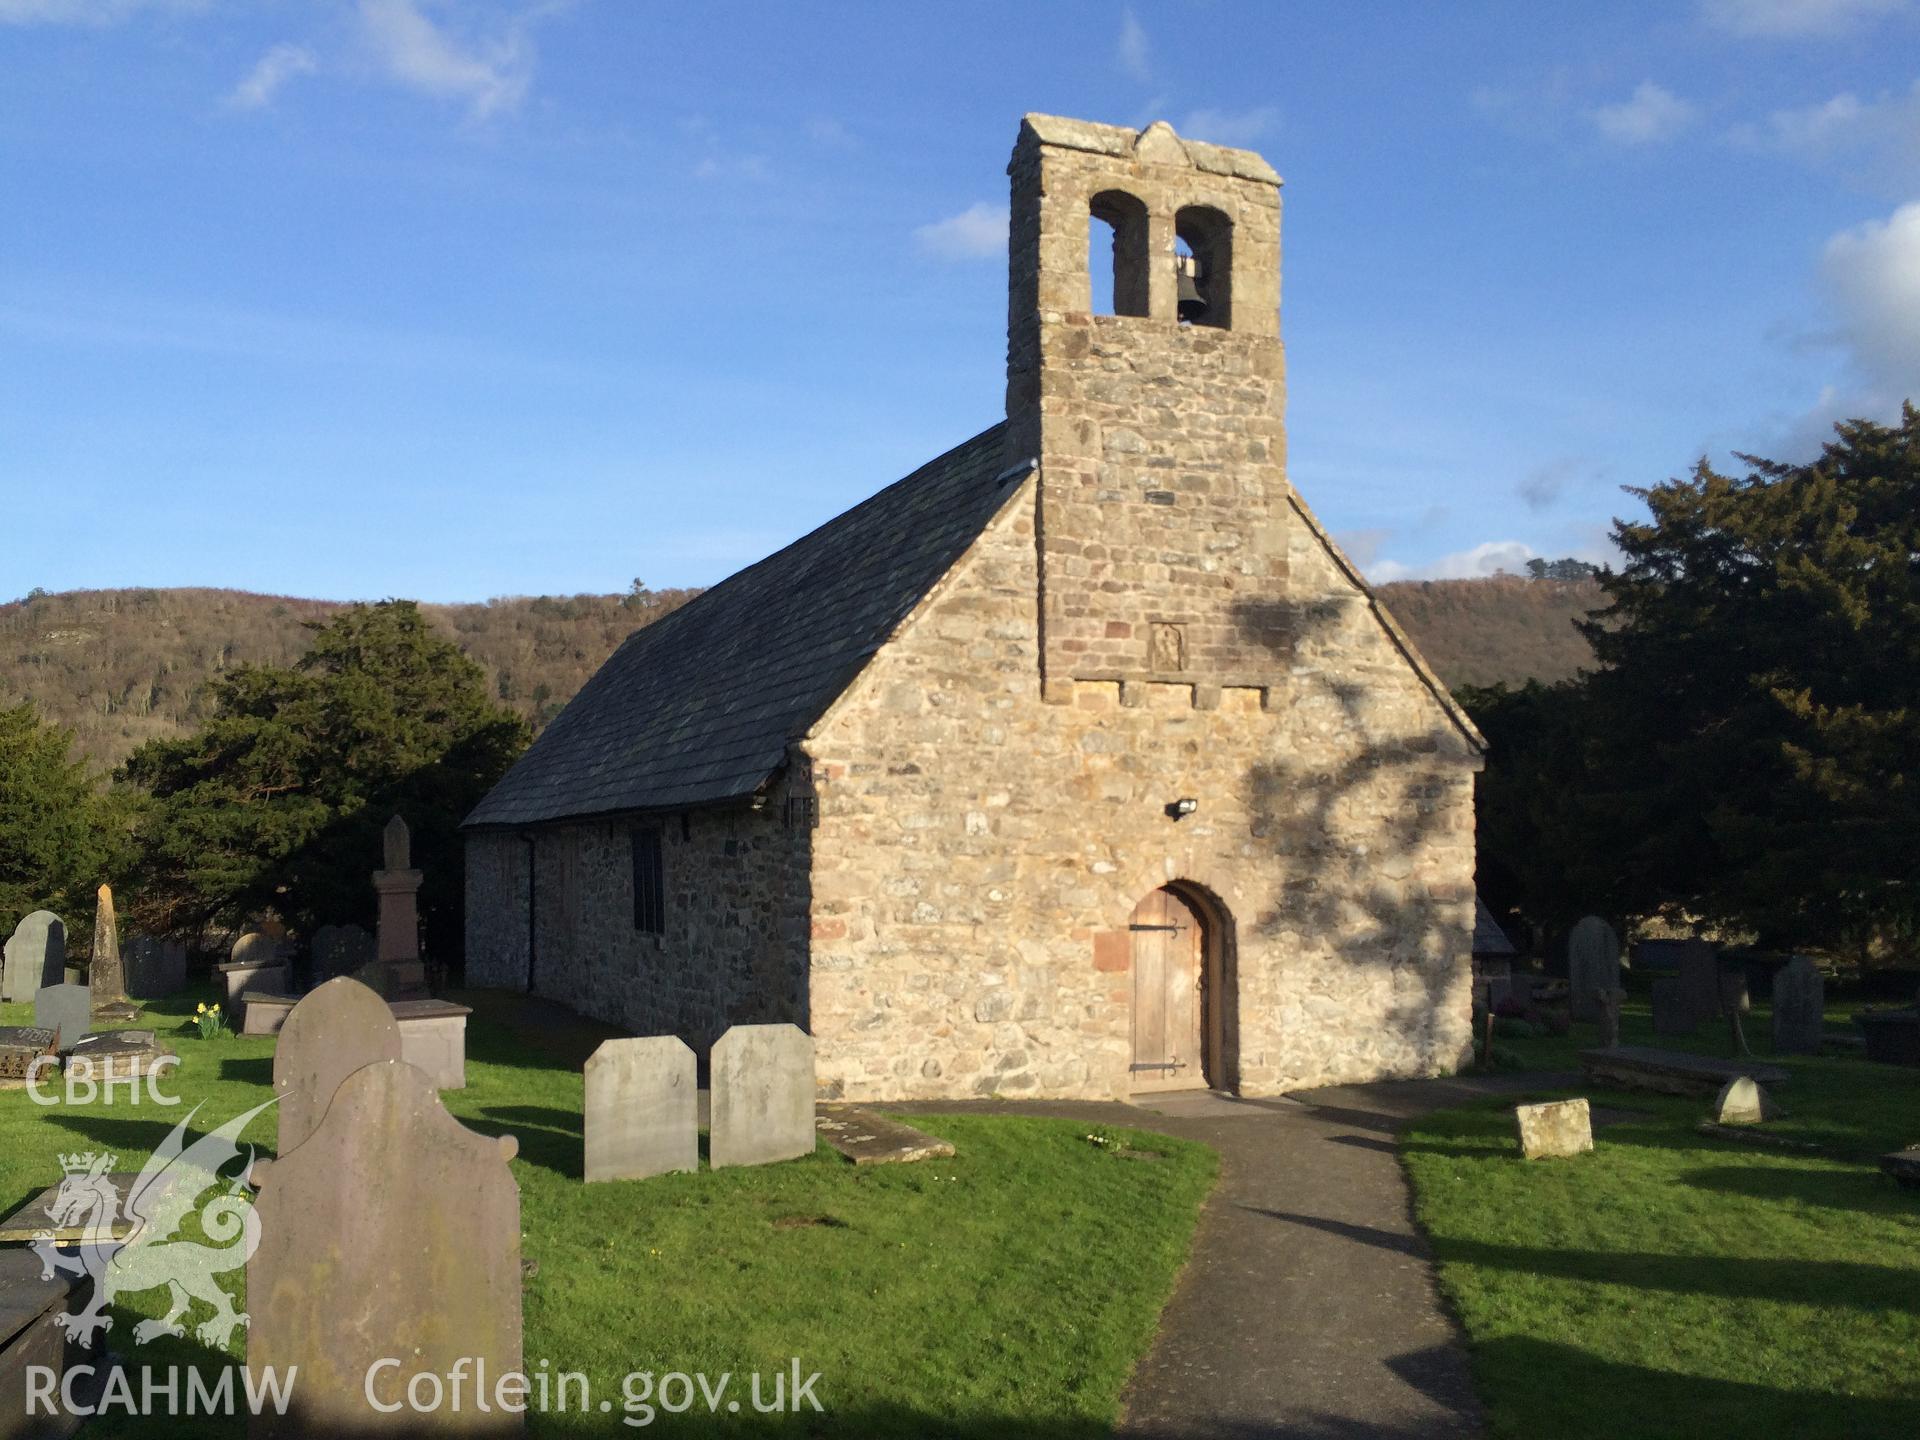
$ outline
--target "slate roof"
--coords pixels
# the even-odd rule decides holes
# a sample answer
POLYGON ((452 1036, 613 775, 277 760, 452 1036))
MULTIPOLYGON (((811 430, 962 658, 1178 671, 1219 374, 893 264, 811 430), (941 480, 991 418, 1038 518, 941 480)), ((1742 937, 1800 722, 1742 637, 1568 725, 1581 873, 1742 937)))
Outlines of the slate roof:
POLYGON ((677 611, 631 634, 467 819, 467 827, 520 826, 580 817, 703 806, 750 797, 785 761, 788 743, 811 726, 983 529, 1009 495, 1004 421, 917 470, 795 543, 720 583, 677 611))
POLYGON ((1474 956, 1507 957, 1516 955, 1517 951, 1482 899, 1476 895, 1476 910, 1471 952, 1474 956))

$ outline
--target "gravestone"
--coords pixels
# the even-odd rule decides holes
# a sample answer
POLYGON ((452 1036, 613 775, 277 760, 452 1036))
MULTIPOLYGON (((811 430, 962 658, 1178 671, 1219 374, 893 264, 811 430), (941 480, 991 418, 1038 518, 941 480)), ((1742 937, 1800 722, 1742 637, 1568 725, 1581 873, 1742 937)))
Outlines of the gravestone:
POLYGON ((57 1031, 57 1048, 62 1052, 68 1051, 88 1032, 92 1015, 91 997, 87 985, 59 984, 43 988, 35 997, 35 1026, 57 1031))
POLYGON ((1824 1031, 1824 979, 1818 967, 1810 957, 1797 955, 1775 973, 1773 989, 1772 1030, 1774 1052, 1782 1054, 1815 1054, 1819 1052, 1824 1031))
POLYGON ((97 889, 96 915, 89 972, 89 985, 97 1014, 127 1002, 125 976, 119 944, 117 922, 111 886, 103 883, 97 889))
POLYGON ((7 1003, 29 1003, 42 987, 63 983, 66 962, 65 922, 49 911, 38 910, 23 917, 4 947, 4 962, 0 964, 0 1001, 7 1003))
POLYGON ((1597 916, 1587 916, 1577 923, 1568 939, 1569 1000, 1572 1020, 1593 1023, 1599 1019, 1600 1005, 1598 992, 1615 990, 1620 984, 1620 946, 1613 928, 1597 916))
POLYGON ((150 1030, 120 1029, 84 1035, 74 1043, 67 1058, 68 1074, 101 1082, 145 1076, 166 1067, 161 1062, 178 1062, 177 1053, 150 1030))
POLYGON ((130 936, 122 946, 126 988, 129 995, 141 999, 167 998, 180 992, 186 985, 186 948, 184 942, 145 936, 130 936))
POLYGON ((1683 993, 1684 1001, 1696 1025, 1721 1016, 1723 1012, 1717 951, 1711 943, 1703 940, 1691 939, 1680 943, 1677 977, 1683 993))
POLYGON ((605 1040, 587 1061, 584 1074, 584 1177, 587 1182, 640 1178, 698 1168, 697 1078, 695 1053, 675 1036, 605 1040))
POLYGON ((1683 982, 1677 978, 1661 978, 1653 981, 1650 988, 1653 1029, 1658 1035, 1689 1036, 1695 1034, 1699 1022, 1683 982))
POLYGON ((424 877, 421 871, 411 868, 409 829, 401 816, 393 815, 383 833, 384 868, 372 876, 379 899, 376 962, 379 974, 367 977, 378 981, 374 987, 390 999, 424 997, 428 992, 425 968, 420 956, 417 896, 424 877))
POLYGON ((494 1404, 487 1412, 470 1403, 424 1414, 402 1403, 414 1376, 486 1375, 488 1387, 522 1368, 520 1197, 508 1163, 518 1149, 514 1139, 481 1136, 449 1116, 428 1079, 404 1061, 388 1060, 358 1068, 341 1082, 318 1126, 302 1144, 275 1160, 257 1164, 259 1245, 247 1266, 247 1367, 258 1378, 266 1367, 299 1376, 286 1416, 267 1412, 249 1419, 250 1437, 421 1435, 493 1436, 521 1434, 524 1418, 494 1404))
POLYGON ((349 978, 339 977, 319 987, 295 1004, 279 1031, 273 1062, 273 1086, 279 1102, 277 1154, 287 1156, 317 1129, 336 1090, 349 1075, 370 1064, 402 1059, 401 1031, 388 1006, 375 992, 349 978))
POLYGON ((283 963, 281 941, 261 930, 256 929, 243 932, 231 946, 228 965, 247 967, 270 966, 283 963))
POLYGON ((1570 1157, 1593 1149, 1590 1108, 1586 1098, 1517 1106, 1515 1112, 1522 1155, 1525 1159, 1570 1157))
POLYGON ((1714 1123, 1726 1125, 1758 1125, 1777 1118, 1780 1112, 1765 1089, 1749 1076, 1740 1076, 1729 1080, 1717 1094, 1710 1117, 1714 1123))
POLYGON ((1617 1046, 1620 1042, 1621 1012, 1625 991, 1615 988, 1601 991, 1598 996, 1599 1012, 1600 1044, 1603 1048, 1617 1046))
POLYGON ((816 1144, 814 1040, 792 1024, 734 1025, 714 1045, 711 1053, 709 1159, 712 1168, 774 1162, 812 1153, 816 1144))
POLYGON ((315 932, 310 947, 313 983, 316 987, 336 978, 352 976, 375 959, 376 951, 373 937, 359 925, 324 925, 315 932))

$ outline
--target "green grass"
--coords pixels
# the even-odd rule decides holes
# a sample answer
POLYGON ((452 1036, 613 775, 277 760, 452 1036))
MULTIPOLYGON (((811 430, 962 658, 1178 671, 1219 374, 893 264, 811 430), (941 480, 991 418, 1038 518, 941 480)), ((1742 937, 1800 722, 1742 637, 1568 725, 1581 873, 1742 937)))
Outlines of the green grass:
MULTIPOLYGON (((908 1166, 854 1167, 829 1149, 787 1164, 587 1187, 580 1180, 581 1061, 608 1031, 585 1023, 516 1024, 510 1001, 468 996, 479 1008, 469 1026, 469 1089, 445 1096, 449 1110, 477 1129, 518 1136, 524 1255, 540 1267, 525 1288, 527 1365, 587 1373, 597 1398, 619 1398, 621 1378, 632 1371, 734 1373, 786 1371, 796 1356, 828 1413, 787 1422, 791 1433, 881 1435, 1106 1434, 1132 1363, 1145 1350, 1184 1257, 1217 1161, 1207 1148, 1157 1135, 1115 1132, 1158 1158, 1122 1158, 1088 1142, 1080 1124, 1004 1117, 917 1117, 914 1123, 953 1141, 957 1156, 908 1166)), ((132 1170, 186 1111, 119 1105, 39 1109, 22 1092, 0 1092, 0 1203, 10 1209, 60 1177, 58 1152, 110 1146, 132 1170)), ((173 1033, 199 996, 149 1006, 148 1019, 182 1054, 173 1093, 207 1104, 194 1128, 207 1129, 267 1097, 273 1041, 173 1033)), ((137 1364, 224 1362, 194 1343, 158 1341, 130 1353, 137 1364)), ((533 1417, 533 1433, 607 1433, 608 1416, 533 1417)), ((124 1351, 134 1321, 161 1310, 159 1293, 131 1297, 112 1334, 124 1351)), ((147 1421, 105 1433, 212 1434, 201 1420, 173 1430, 147 1421)), ((722 1428, 755 1433, 781 1428, 773 1418, 742 1414, 722 1428)), ((274 1128, 270 1110, 248 1136, 270 1151, 274 1128)), ((0 1008, 0 1024, 26 1022, 18 1006, 0 1008)))
MULTIPOLYGON (((1595 1152, 1562 1162, 1518 1159, 1511 1100, 1434 1114, 1410 1126, 1401 1143, 1417 1211, 1439 1261, 1441 1286, 1468 1333, 1476 1379, 1495 1437, 1695 1437, 1709 1435, 1874 1436, 1920 1434, 1920 1199, 1876 1171, 1872 1156, 1920 1139, 1920 1073, 1849 1058, 1779 1057, 1793 1079, 1776 1093, 1789 1114, 1768 1131, 1825 1145, 1832 1154, 1804 1156, 1703 1137, 1695 1129, 1707 1102, 1581 1087, 1593 1104, 1647 1113, 1597 1130, 1595 1152)), ((1569 1038, 1499 1042, 1543 1069, 1576 1069, 1575 1050, 1594 1039, 1582 1026, 1569 1038)), ((1724 1026, 1686 1042, 1653 1036, 1644 1005, 1627 1012, 1622 1040, 1728 1055, 1724 1026)), ((1747 1025, 1754 1051, 1769 1060, 1764 1010, 1747 1025)))

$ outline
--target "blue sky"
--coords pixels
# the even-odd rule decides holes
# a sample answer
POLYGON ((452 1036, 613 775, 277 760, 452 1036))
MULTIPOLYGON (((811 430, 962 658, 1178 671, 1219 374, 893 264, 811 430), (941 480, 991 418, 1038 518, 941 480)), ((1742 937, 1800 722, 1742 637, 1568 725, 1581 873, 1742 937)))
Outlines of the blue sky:
POLYGON ((1920 385, 1920 4, 1889 0, 1717 0, 1649 5, 1075 4, 801 6, 570 0, 0 0, 0 515, 0 599, 40 587, 209 584, 313 596, 459 598, 713 582, 998 419, 1003 406, 1005 161, 1023 111, 1139 125, 1164 116, 1184 134, 1260 149, 1286 178, 1282 265, 1294 482, 1374 577, 1479 573, 1535 553, 1604 556, 1607 520, 1634 505, 1622 492, 1738 449, 1798 458, 1843 414, 1889 418, 1920 385))

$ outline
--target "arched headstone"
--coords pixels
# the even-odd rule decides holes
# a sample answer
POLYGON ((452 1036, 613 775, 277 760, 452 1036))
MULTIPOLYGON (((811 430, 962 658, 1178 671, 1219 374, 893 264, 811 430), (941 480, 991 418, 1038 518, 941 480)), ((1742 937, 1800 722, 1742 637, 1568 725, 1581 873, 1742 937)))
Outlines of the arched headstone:
POLYGON ((1573 1020, 1593 1023, 1600 1019, 1601 993, 1618 989, 1620 982, 1620 944, 1612 927, 1599 917, 1589 915, 1577 923, 1568 939, 1569 1000, 1573 1020))
POLYGON ((277 1153, 284 1158, 307 1139, 319 1125, 338 1087, 349 1075, 368 1065, 403 1058, 400 1030, 387 1003, 361 983, 342 976, 319 987, 295 1004, 279 1031, 273 1062, 273 1085, 279 1101, 277 1153))
POLYGON ((448 1115, 427 1077, 410 1065, 392 1059, 358 1069, 341 1082, 319 1125, 300 1146, 258 1168, 262 1187, 255 1207, 260 1239, 247 1268, 249 1325, 247 1364, 254 1375, 299 1373, 288 1413, 252 1416, 250 1437, 447 1433, 470 1437, 519 1434, 524 1418, 498 1406, 422 1413, 403 1403, 415 1375, 485 1375, 489 1386, 523 1366, 519 1194, 508 1163, 518 1148, 512 1137, 483 1137, 448 1115))
POLYGON ((51 912, 38 909, 23 917, 4 947, 4 962, 0 964, 0 1001, 7 1003, 30 1003, 41 988, 63 983, 66 960, 66 939, 64 922, 51 912))

